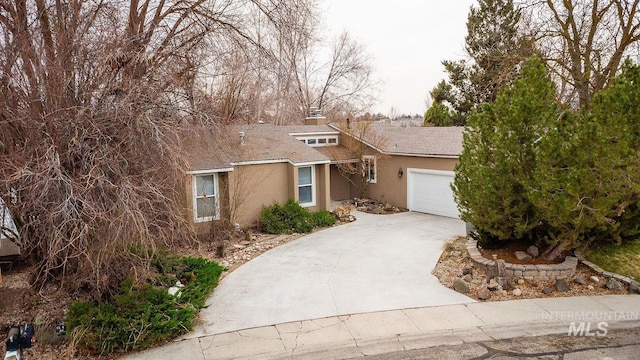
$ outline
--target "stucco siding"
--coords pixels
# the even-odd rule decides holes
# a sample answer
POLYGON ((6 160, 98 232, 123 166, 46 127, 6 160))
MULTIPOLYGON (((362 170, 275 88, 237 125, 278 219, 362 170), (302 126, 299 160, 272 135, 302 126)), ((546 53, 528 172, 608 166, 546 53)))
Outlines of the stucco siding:
POLYGON ((402 156, 388 156, 377 160, 377 182, 369 184, 368 191, 368 197, 383 202, 387 202, 393 205, 403 207, 407 207, 407 168, 415 168, 452 171, 459 159, 439 158, 429 158, 402 156), (398 176, 399 168, 404 172, 402 177, 398 176))
POLYGON ((274 202, 283 203, 290 197, 290 189, 293 185, 290 183, 289 170, 290 165, 286 163, 279 163, 275 164, 251 165, 236 166, 233 172, 229 172, 229 197, 231 218, 234 223, 239 223, 241 227, 247 227, 253 225, 259 219, 262 206, 274 204, 274 202))

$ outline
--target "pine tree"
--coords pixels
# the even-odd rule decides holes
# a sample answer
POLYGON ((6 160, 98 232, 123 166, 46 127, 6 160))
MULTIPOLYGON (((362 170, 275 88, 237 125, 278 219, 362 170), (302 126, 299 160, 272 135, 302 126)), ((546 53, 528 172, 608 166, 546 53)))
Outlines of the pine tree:
POLYGON ((494 104, 484 104, 469 117, 463 140, 463 151, 457 164, 453 188, 463 220, 474 225, 481 235, 488 239, 500 240, 521 239, 533 239, 533 233, 540 223, 540 217, 535 207, 525 196, 532 183, 535 166, 538 143, 548 123, 557 117, 559 110, 556 103, 555 86, 547 74, 546 69, 540 59, 534 58, 523 66, 520 78, 515 80, 512 86, 501 89, 494 104))
MULTIPOLYGON (((478 104, 495 101, 498 89, 511 82, 516 73, 517 64, 531 57, 533 53, 533 47, 532 43, 524 39, 519 32, 518 25, 521 16, 519 10, 515 8, 512 0, 480 0, 477 8, 471 8, 468 18, 467 25, 468 32, 465 40, 465 50, 471 61, 462 60, 456 61, 442 61, 449 78, 449 83, 445 83, 450 88, 439 101, 446 101, 454 112, 453 119, 456 124, 464 125, 473 108, 478 104)), ((443 85, 439 83, 432 92, 432 96, 443 85)), ((434 106, 436 100, 434 96, 434 106)))
POLYGON ((548 242, 553 245, 546 256, 550 259, 556 258, 562 250, 576 247, 593 239, 620 241, 625 237, 636 236, 640 232, 638 202, 640 191, 640 180, 638 151, 640 143, 639 129, 640 121, 640 68, 626 66, 620 76, 610 86, 595 97, 591 113, 578 115, 567 114, 550 124, 540 143, 537 154, 533 185, 528 192, 528 198, 535 206, 549 230, 548 242))

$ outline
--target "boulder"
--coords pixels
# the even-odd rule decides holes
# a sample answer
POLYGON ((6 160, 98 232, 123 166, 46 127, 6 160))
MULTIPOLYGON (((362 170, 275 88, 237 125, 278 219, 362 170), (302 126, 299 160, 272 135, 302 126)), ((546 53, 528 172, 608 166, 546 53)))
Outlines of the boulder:
POLYGON ((606 282, 605 281, 605 286, 610 290, 614 291, 618 291, 622 289, 622 287, 621 283, 617 280, 613 278, 608 278, 606 282))
POLYGON ((517 288, 513 290, 512 293, 515 296, 520 296, 522 295, 522 291, 518 288, 517 288))
POLYGON ((636 282, 634 282, 629 285, 629 292, 633 294, 640 294, 640 284, 636 282))
POLYGON ((493 291, 501 291, 502 289, 502 287, 500 279, 492 278, 487 286, 488 290, 493 291))
POLYGON ((455 291, 465 294, 469 292, 470 291, 470 287, 469 283, 468 283, 462 279, 458 278, 455 278, 453 282, 453 287, 455 291))
POLYGON ((530 255, 523 251, 516 251, 514 254, 515 257, 520 261, 524 261, 531 260, 532 258, 530 255))
POLYGON ((476 294, 479 300, 487 300, 491 298, 491 292, 488 288, 484 287, 482 287, 478 289, 476 294))
POLYGON ((562 279, 557 279, 555 283, 555 287, 558 292, 565 292, 570 290, 570 286, 562 279))
POLYGON ((600 282, 600 278, 599 277, 594 275, 595 276, 591 276, 590 279, 593 282, 598 283, 600 282))
POLYGON ((527 254, 534 258, 537 258, 539 255, 539 250, 537 246, 532 245, 527 248, 527 254))
POLYGON ((585 285, 586 283, 586 281, 580 277, 576 277, 574 280, 575 283, 581 285, 585 285))

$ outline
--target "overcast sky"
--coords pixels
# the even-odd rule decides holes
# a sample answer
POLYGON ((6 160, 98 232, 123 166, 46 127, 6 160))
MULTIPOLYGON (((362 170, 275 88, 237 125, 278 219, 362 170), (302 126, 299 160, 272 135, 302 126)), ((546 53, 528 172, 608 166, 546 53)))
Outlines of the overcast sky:
POLYGON ((447 59, 458 59, 464 56, 464 38, 466 34, 466 22, 469 10, 475 0, 323 0, 321 7, 325 9, 325 21, 332 33, 338 34, 346 29, 364 45, 373 59, 373 64, 376 75, 382 82, 378 105, 373 111, 388 115, 393 106, 399 114, 424 114, 429 91, 445 76, 441 61, 447 59))

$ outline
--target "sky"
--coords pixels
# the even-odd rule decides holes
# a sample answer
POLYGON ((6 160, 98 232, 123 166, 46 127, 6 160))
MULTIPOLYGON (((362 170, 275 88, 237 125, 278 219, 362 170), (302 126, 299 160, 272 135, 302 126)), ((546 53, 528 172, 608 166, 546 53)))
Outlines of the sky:
POLYGON ((393 107, 397 114, 423 114, 427 108, 426 101, 432 88, 446 76, 440 61, 464 58, 464 38, 466 34, 466 22, 470 7, 477 2, 474 0, 323 0, 320 7, 324 9, 324 21, 330 32, 336 35, 346 30, 360 42, 371 56, 375 75, 381 82, 378 100, 373 112, 389 115, 393 107))

